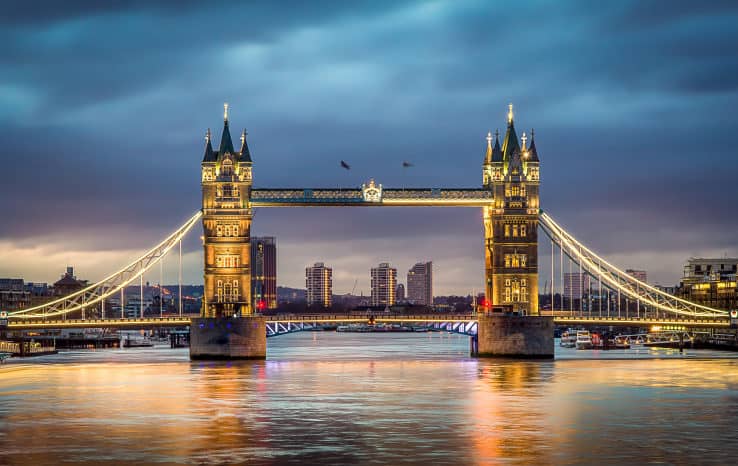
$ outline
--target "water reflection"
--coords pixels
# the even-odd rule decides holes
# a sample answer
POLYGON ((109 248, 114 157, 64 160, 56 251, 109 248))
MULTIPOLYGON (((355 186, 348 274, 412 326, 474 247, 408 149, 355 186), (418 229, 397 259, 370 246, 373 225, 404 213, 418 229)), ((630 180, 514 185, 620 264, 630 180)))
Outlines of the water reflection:
POLYGON ((159 349, 69 353, 0 367, 0 464, 58 464, 62 461, 91 464, 151 463, 368 464, 600 463, 664 461, 687 464, 731 462, 738 450, 733 428, 738 411, 738 362, 734 360, 576 360, 536 361, 476 360, 467 357, 468 343, 464 337, 429 335, 376 336, 305 333, 271 339, 267 362, 189 362, 186 351, 159 349))

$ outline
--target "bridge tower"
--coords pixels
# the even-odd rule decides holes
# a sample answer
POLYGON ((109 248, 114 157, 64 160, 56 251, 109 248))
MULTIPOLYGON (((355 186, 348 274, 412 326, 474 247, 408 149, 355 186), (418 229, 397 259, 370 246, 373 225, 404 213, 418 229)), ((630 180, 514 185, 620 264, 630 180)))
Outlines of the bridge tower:
POLYGON ((208 318, 219 317, 246 316, 253 314, 251 302, 250 231, 252 216, 250 197, 252 182, 252 161, 246 139, 246 131, 242 132, 240 152, 234 150, 229 127, 228 104, 224 104, 224 124, 219 149, 213 152, 210 129, 207 133, 205 151, 202 163, 201 179, 202 191, 204 261, 204 295, 201 315, 208 318))
POLYGON ((530 146, 527 146, 528 136, 524 133, 519 144, 514 124, 513 106, 509 104, 507 130, 501 147, 497 131, 492 146, 492 134, 487 134, 487 148, 483 165, 483 186, 494 193, 494 203, 483 208, 485 240, 485 289, 488 306, 510 306, 515 311, 521 311, 529 315, 538 315, 537 231, 539 206, 540 163, 531 131, 530 146))

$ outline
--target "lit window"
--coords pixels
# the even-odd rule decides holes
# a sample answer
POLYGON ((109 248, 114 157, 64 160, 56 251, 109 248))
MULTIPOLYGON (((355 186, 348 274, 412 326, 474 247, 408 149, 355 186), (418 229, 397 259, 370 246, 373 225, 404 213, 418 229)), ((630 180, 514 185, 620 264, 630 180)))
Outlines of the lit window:
POLYGON ((504 300, 507 302, 511 301, 511 291, 510 287, 505 287, 505 296, 504 300))
POLYGON ((504 235, 505 237, 509 237, 510 235, 510 226, 509 224, 505 224, 504 227, 504 235))
POLYGON ((528 301, 527 296, 527 288, 523 287, 521 287, 521 294, 520 301, 522 302, 526 302, 528 301))
POLYGON ((238 225, 234 225, 233 228, 233 236, 235 236, 235 237, 239 236, 239 229, 238 225))
POLYGON ((504 263, 506 268, 511 266, 510 254, 505 254, 504 259, 504 263))
POLYGON ((520 235, 521 237, 525 237, 526 235, 526 226, 525 224, 521 224, 520 227, 520 235))
POLYGON ((223 230, 222 225, 218 224, 216 227, 216 234, 219 238, 220 237, 223 235, 223 230))
MULTIPOLYGON (((519 256, 520 258, 520 267, 526 267, 527 259, 527 255, 524 254, 519 256)), ((523 281, 523 285, 525 285, 524 279, 523 281)))
POLYGON ((516 224, 515 223, 512 227, 513 237, 518 237, 518 225, 516 224))

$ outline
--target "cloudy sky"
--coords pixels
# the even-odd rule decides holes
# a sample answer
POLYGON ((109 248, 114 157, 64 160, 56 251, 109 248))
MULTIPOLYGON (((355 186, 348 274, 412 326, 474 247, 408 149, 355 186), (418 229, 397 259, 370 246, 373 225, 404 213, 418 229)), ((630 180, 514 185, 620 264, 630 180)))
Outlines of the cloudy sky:
MULTIPOLYGON (((504 128, 507 103, 515 103, 518 132, 534 128, 542 166, 542 207, 581 240, 619 266, 646 269, 653 283, 676 283, 689 256, 738 256, 738 27, 738 6, 733 2, 656 1, 606 2, 369 1, 365 2, 270 2, 235 5, 211 2, 106 2, 69 0, 64 2, 13 1, 4 3, 0 26, 0 152, 3 164, 0 191, 0 276, 24 277, 27 281, 54 281, 69 263, 82 278, 99 279, 157 242, 200 207, 199 169, 207 127, 220 135, 223 102, 230 102, 234 140, 243 126, 248 129, 257 187, 355 187, 372 176, 385 186, 479 187, 486 131, 504 128), (341 158, 353 165, 348 172, 338 166, 341 158), (416 165, 402 170, 403 159, 416 165)), ((324 209, 260 209, 255 215, 252 234, 277 236, 279 284, 304 287, 304 266, 320 260, 334 267, 334 291, 369 291, 369 267, 388 260, 404 274, 416 260, 434 260, 436 294, 471 292, 482 288, 481 213, 476 209, 324 209)), ((185 282, 201 284, 201 254, 196 233, 186 244, 185 282)), ((176 263, 167 261, 165 282, 176 281, 176 263)))

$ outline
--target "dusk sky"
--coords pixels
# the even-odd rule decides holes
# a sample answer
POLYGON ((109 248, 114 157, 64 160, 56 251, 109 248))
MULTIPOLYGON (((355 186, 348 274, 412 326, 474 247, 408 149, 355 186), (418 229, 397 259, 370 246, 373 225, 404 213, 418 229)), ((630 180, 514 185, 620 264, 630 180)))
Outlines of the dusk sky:
MULTIPOLYGON (((218 144, 222 127, 222 103, 229 102, 233 140, 247 127, 254 164, 254 187, 355 187, 372 177, 387 187, 480 187, 486 131, 505 130, 507 103, 514 103, 517 134, 534 129, 541 166, 541 206, 580 240, 618 266, 648 270, 650 282, 675 285, 688 257, 738 256, 738 3, 685 1, 551 2, 399 2, 265 2, 261 3, 175 2, 4 1, 0 23, 0 149, 3 165, 0 187, 0 276, 54 282, 69 263, 81 278, 95 280, 119 268, 178 227, 200 207, 200 171, 206 128, 211 128, 218 144), (348 172, 338 165, 342 158, 353 167, 348 172)), ((401 283, 415 261, 434 260, 435 294, 464 293, 483 290, 482 214, 478 208, 258 209, 251 234, 277 236, 279 285, 304 287, 305 266, 321 260, 334 268, 334 292, 369 291, 369 268, 385 260, 398 268, 401 283)), ((199 226, 186 243, 185 283, 203 283, 199 226)), ((176 282, 174 258, 167 262, 167 283, 176 282)), ((547 256, 541 254, 541 285, 546 278, 547 256)), ((551 247, 542 237, 541 251, 551 247)))

